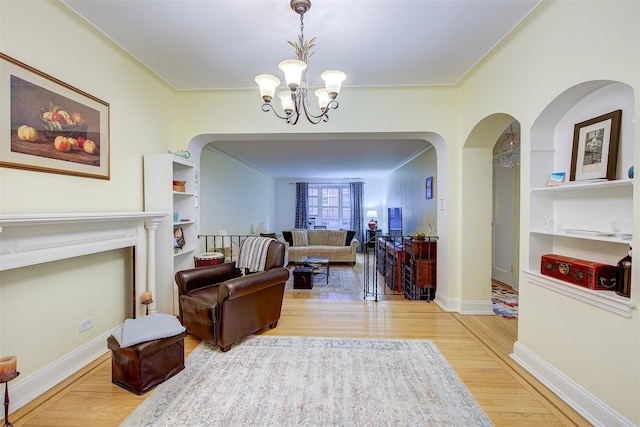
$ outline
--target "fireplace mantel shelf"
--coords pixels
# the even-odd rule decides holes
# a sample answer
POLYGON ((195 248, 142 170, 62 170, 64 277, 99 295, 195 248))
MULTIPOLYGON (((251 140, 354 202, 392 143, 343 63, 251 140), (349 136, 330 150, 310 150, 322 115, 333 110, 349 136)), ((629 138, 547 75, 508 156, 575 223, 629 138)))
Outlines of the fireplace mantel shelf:
POLYGON ((0 215, 0 270, 6 270, 105 251, 127 247, 144 245, 146 240, 145 228, 150 227, 169 214, 165 212, 97 212, 95 213, 56 213, 34 214, 14 214, 0 215))
POLYGON ((91 213, 56 213, 34 214, 10 214, 0 215, 0 233, 4 226, 11 227, 24 225, 45 224, 49 224, 53 225, 68 222, 85 222, 100 221, 115 222, 123 220, 130 221, 147 220, 157 218, 161 218, 169 214, 166 212, 93 212, 91 213))

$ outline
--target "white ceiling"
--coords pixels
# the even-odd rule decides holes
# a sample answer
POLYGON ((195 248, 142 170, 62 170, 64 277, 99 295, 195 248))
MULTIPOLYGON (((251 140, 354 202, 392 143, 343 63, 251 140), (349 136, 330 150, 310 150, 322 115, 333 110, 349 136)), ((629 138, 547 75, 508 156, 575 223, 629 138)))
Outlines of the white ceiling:
MULTIPOLYGON (((411 86, 455 84, 538 5, 541 0, 313 0, 311 9, 304 15, 304 32, 306 41, 317 36, 315 55, 310 61, 307 76, 310 86, 322 86, 319 73, 328 69, 340 69, 348 74, 344 89, 361 86, 411 86)), ((296 41, 300 28, 300 17, 290 9, 289 0, 63 0, 64 3, 134 56, 177 90, 255 88, 257 110, 261 104, 254 76, 263 73, 278 75, 277 62, 293 57, 293 49, 286 41, 296 41)), ((219 149, 276 177, 363 177, 392 171, 425 148, 424 142, 416 141, 324 141, 308 141, 297 146, 291 142, 253 141, 215 143, 219 149), (291 162, 297 147, 308 150, 291 162)))
POLYGON ((239 141, 217 141, 213 145, 219 150, 259 169, 272 176, 286 178, 364 178, 381 175, 393 170, 425 151, 430 145, 421 140, 411 139, 394 140, 371 137, 364 139, 344 138, 304 139, 287 139, 253 141, 249 140, 239 141))

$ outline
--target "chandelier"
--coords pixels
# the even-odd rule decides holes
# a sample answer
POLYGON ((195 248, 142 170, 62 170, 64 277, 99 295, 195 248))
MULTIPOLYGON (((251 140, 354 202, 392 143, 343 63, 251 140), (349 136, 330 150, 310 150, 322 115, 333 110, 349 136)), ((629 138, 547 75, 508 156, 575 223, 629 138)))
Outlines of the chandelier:
POLYGON ((303 114, 309 122, 316 124, 323 122, 327 122, 329 118, 328 114, 330 109, 336 109, 339 105, 336 98, 340 91, 341 85, 346 78, 346 74, 337 70, 324 71, 321 76, 325 83, 325 88, 318 89, 314 92, 318 100, 320 111, 317 115, 310 112, 309 108, 308 87, 306 76, 308 61, 316 53, 311 51, 315 46, 316 36, 306 42, 304 38, 304 15, 311 7, 311 0, 291 0, 290 5, 293 11, 300 15, 300 32, 297 42, 287 41, 294 48, 296 58, 280 62, 278 67, 284 73, 287 89, 278 93, 281 102, 284 115, 279 114, 271 103, 277 88, 281 82, 277 77, 267 74, 256 75, 255 82, 259 85, 261 95, 264 101, 261 109, 265 112, 271 110, 279 118, 285 120, 289 124, 295 125, 303 114))
POLYGON ((502 167, 512 168, 520 164, 520 142, 518 134, 513 131, 513 124, 511 124, 508 131, 506 131, 498 150, 498 158, 502 167))

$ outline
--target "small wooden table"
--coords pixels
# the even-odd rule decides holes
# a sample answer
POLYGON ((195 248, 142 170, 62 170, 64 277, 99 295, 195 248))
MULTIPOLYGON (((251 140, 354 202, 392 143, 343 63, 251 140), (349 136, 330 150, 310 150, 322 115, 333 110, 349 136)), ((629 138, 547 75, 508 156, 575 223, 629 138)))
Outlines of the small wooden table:
POLYGON ((304 256, 294 260, 294 267, 300 267, 305 266, 314 267, 314 274, 321 274, 323 273, 321 269, 324 269, 324 273, 326 277, 326 284, 328 284, 330 271, 330 260, 327 258, 312 257, 304 256))

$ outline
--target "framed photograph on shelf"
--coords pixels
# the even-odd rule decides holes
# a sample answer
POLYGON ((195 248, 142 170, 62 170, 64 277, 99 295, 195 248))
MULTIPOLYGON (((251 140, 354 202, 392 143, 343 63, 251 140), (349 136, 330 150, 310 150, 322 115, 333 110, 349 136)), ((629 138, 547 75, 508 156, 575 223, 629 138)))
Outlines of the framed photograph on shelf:
POLYGON ((550 175, 550 176, 547 182, 547 186, 551 187, 558 186, 565 181, 566 172, 555 172, 550 175))
POLYGON ((616 176, 617 162, 622 110, 617 110, 610 113, 576 124, 574 128, 573 148, 571 162, 570 181, 601 179, 614 180, 616 176))
POLYGON ((174 252, 176 253, 182 249, 185 245, 186 244, 184 236, 183 229, 181 228, 175 228, 174 231, 174 235, 173 242, 174 252))
POLYGON ((0 52, 0 166, 11 168, 110 180, 109 104, 0 52))
POLYGON ((426 199, 432 199, 433 197, 433 177, 430 177, 426 178, 426 199))

